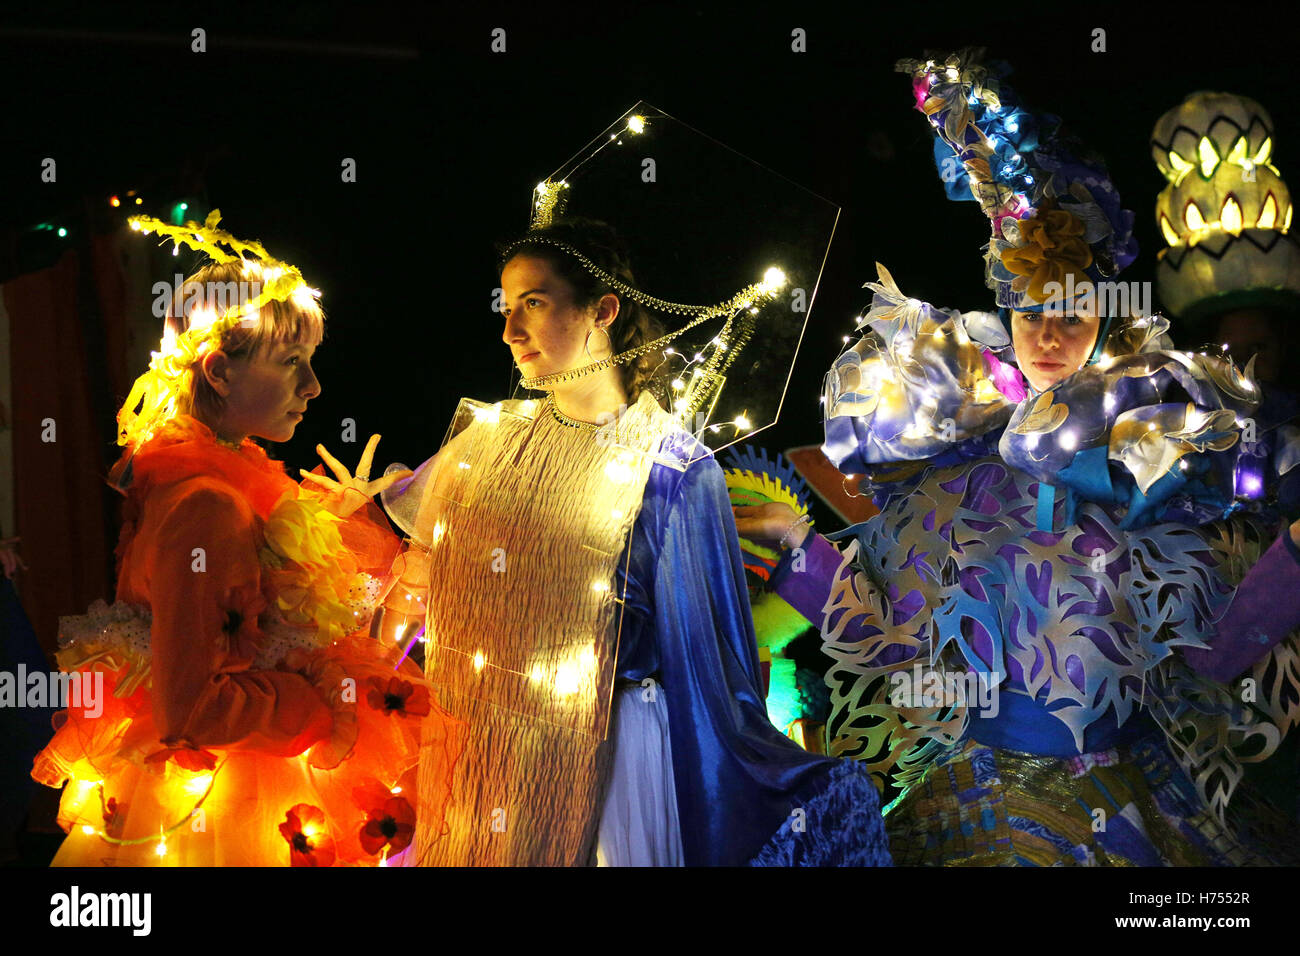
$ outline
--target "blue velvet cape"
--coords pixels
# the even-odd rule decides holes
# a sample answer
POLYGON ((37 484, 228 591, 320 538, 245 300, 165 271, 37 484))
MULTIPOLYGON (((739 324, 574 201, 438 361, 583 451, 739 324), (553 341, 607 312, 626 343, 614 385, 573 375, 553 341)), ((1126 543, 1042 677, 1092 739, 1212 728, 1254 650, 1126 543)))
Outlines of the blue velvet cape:
POLYGON ((630 544, 625 610, 618 656, 618 678, 639 682, 649 676, 661 681, 669 717, 671 752, 686 865, 888 865, 889 859, 877 793, 866 772, 856 764, 806 752, 770 724, 762 695, 756 643, 740 551, 721 467, 688 436, 681 434, 666 438, 660 453, 684 462, 697 457, 684 471, 659 463, 652 467, 630 544))

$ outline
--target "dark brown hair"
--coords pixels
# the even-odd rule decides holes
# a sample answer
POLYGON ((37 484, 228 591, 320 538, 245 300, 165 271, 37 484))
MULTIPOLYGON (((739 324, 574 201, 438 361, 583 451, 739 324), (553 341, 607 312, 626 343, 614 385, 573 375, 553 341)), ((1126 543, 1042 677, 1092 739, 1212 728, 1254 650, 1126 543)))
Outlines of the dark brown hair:
MULTIPOLYGON (((514 256, 522 255, 543 260, 573 289, 575 304, 584 310, 593 307, 604 295, 613 294, 619 299, 619 315, 609 330, 615 353, 621 353, 657 339, 664 334, 662 326, 643 306, 593 274, 574 256, 542 240, 561 242, 579 251, 602 270, 628 286, 637 286, 629 261, 626 247, 612 227, 600 221, 575 217, 557 220, 547 227, 531 229, 518 239, 498 246, 498 274, 514 256)), ((643 391, 649 390, 662 404, 662 388, 656 380, 656 372, 663 360, 662 350, 654 350, 618 367, 629 402, 635 402, 643 391)))

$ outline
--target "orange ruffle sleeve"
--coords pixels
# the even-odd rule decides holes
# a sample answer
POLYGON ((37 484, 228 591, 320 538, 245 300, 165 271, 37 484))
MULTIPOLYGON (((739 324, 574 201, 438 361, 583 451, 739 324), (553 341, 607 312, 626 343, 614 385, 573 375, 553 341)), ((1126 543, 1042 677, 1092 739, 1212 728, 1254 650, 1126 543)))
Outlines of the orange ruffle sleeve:
POLYGON ((118 599, 151 606, 153 613, 152 633, 154 718, 163 745, 179 749, 254 749, 275 755, 294 756, 330 734, 333 721, 327 699, 306 677, 296 673, 249 669, 256 652, 257 616, 264 605, 260 585, 258 520, 251 508, 229 485, 200 475, 155 491, 143 513, 119 582, 118 599))

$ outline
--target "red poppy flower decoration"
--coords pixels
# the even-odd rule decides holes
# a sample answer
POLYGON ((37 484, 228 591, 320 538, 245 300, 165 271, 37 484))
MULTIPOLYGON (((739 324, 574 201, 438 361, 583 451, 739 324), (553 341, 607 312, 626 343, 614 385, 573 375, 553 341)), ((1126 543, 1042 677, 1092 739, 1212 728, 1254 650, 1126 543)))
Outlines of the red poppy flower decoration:
POLYGON ((279 825, 279 832, 290 845, 292 866, 331 866, 336 856, 333 839, 328 835, 324 812, 315 806, 299 804, 287 811, 285 822, 279 825))
POLYGON ((367 696, 367 701, 372 708, 384 710, 386 714, 396 713, 399 717, 414 716, 424 716, 430 714, 430 702, 427 688, 394 677, 386 679, 374 676, 370 681, 370 689, 367 696))
POLYGON ((382 806, 368 810, 368 821, 361 829, 359 836, 362 847, 367 854, 376 854, 387 844, 392 854, 400 853, 410 845, 414 835, 416 816, 414 809, 404 797, 393 796, 383 802, 382 806))

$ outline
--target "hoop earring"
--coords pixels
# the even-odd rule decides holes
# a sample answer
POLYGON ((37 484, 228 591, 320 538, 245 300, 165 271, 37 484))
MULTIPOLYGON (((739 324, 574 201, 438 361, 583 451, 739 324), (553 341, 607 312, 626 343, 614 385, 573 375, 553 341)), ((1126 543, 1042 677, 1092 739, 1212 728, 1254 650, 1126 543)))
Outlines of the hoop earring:
POLYGON ((601 326, 596 326, 587 333, 584 347, 588 356, 593 362, 598 361, 603 361, 604 359, 598 359, 592 355, 590 348, 590 339, 593 332, 600 331, 605 335, 609 352, 604 358, 608 358, 613 356, 615 350, 612 342, 612 338, 606 328, 601 326))

